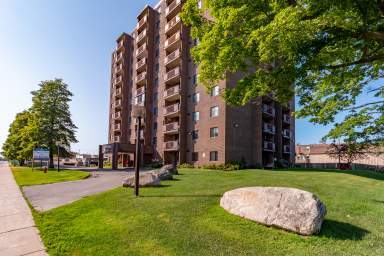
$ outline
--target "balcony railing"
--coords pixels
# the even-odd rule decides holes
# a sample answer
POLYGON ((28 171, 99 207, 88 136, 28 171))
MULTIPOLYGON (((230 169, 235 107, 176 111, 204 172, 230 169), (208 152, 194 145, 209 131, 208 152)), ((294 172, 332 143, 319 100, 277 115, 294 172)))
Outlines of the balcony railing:
POLYGON ((175 113, 179 111, 180 110, 180 106, 177 102, 177 104, 175 104, 165 107, 165 112, 164 110, 165 115, 167 115, 175 113))
POLYGON ((286 123, 290 124, 291 118, 288 114, 284 114, 283 117, 283 121, 286 123))
POLYGON ((122 40, 117 44, 116 49, 116 50, 120 50, 124 45, 124 43, 122 40))
POLYGON ((179 142, 177 141, 168 141, 164 143, 164 150, 169 151, 179 150, 179 142))
POLYGON ((291 151, 290 145, 284 145, 283 148, 283 153, 290 153, 291 151))
POLYGON ((121 81, 122 83, 122 78, 123 77, 119 76, 115 78, 114 85, 116 85, 120 83, 121 81))
POLYGON ((272 124, 268 123, 264 123, 263 126, 263 131, 266 132, 273 134, 275 133, 275 126, 272 124))
POLYGON ((286 129, 285 129, 282 131, 283 137, 288 138, 292 137, 291 136, 291 134, 290 130, 286 129))
POLYGON ((173 35, 165 41, 165 46, 166 48, 177 41, 180 40, 180 34, 179 32, 173 35))
POLYGON ((113 119, 120 119, 121 117, 121 112, 115 112, 117 113, 113 113, 112 116, 113 119))
POLYGON ((116 62, 120 62, 123 58, 123 53, 122 52, 116 55, 116 62))
POLYGON ((178 14, 177 16, 176 16, 173 18, 166 24, 165 29, 167 31, 174 26, 180 21, 180 18, 178 14))
POLYGON ((119 88, 117 89, 116 89, 114 93, 116 97, 117 96, 120 96, 122 92, 122 90, 123 89, 119 88))
POLYGON ((138 36, 136 40, 136 42, 138 42, 142 40, 147 34, 146 30, 143 30, 138 36))
POLYGON ((166 57, 164 61, 165 65, 166 64, 178 58, 179 56, 180 58, 180 49, 178 49, 174 51, 168 55, 166 57))
POLYGON ((272 116, 275 116, 275 110, 272 106, 267 104, 263 104, 263 113, 265 113, 272 116))
POLYGON ((136 51, 136 55, 139 55, 143 53, 146 49, 146 44, 143 44, 143 45, 139 47, 136 51))
POLYGON ((114 108, 121 107, 122 102, 120 98, 119 100, 116 100, 113 105, 114 108))
POLYGON ((120 142, 120 136, 114 136, 114 142, 120 142))
POLYGON ((166 74, 165 80, 167 81, 175 77, 180 75, 180 69, 181 68, 177 67, 168 72, 166 74))
POLYGON ((143 73, 138 74, 136 78, 136 82, 138 82, 146 78, 147 74, 146 72, 141 72, 143 73))
POLYGON ((114 132, 115 131, 119 131, 121 127, 121 124, 115 124, 113 127, 114 132))
POLYGON ((122 64, 118 64, 120 65, 117 65, 115 69, 115 73, 120 73, 118 72, 122 71, 123 67, 122 64))
POLYGON ((138 29, 147 22, 147 16, 145 15, 138 23, 136 27, 138 29))
POLYGON ((145 103, 145 94, 141 94, 133 98, 132 104, 135 105, 139 105, 143 106, 145 103))
POLYGON ((167 97, 173 96, 180 93, 180 86, 178 85, 176 86, 174 86, 164 91, 164 98, 169 98, 167 97))
POLYGON ((264 141, 264 150, 269 151, 273 151, 274 153, 275 149, 275 143, 268 141, 264 141))
POLYGON ((165 124, 164 127, 164 132, 174 132, 179 130, 179 123, 177 122, 172 122, 174 123, 165 124))
POLYGON ((174 0, 171 4, 170 3, 166 9, 166 15, 167 15, 175 9, 181 2, 181 0, 174 0))
POLYGON ((140 95, 145 93, 145 86, 143 86, 139 88, 136 90, 136 96, 140 95))
POLYGON ((144 65, 146 64, 146 58, 143 58, 139 60, 136 64, 136 69, 138 69, 144 65))

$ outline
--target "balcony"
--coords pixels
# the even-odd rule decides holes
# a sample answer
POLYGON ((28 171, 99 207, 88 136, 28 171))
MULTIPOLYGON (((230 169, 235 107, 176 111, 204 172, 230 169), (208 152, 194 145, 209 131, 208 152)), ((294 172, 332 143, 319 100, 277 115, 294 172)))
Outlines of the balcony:
POLYGON ((166 24, 165 29, 167 35, 171 35, 175 33, 176 31, 180 29, 181 24, 181 20, 179 16, 180 15, 178 15, 173 18, 166 24))
POLYGON ((123 65, 121 64, 117 65, 116 64, 115 70, 115 74, 120 74, 123 70, 123 65))
POLYGON ((275 152, 275 143, 268 141, 264 141, 264 148, 263 146, 264 151, 275 152))
POLYGON ((116 131, 120 131, 121 129, 121 124, 117 123, 119 124, 114 124, 113 126, 113 130, 116 131))
POLYGON ((179 142, 177 141, 168 141, 164 143, 164 151, 178 151, 179 149, 179 142))
POLYGON ((132 104, 135 105, 137 105, 144 106, 145 102, 145 94, 141 94, 133 98, 132 104))
POLYGON ((121 108, 122 104, 122 100, 120 99, 116 100, 113 104, 113 108, 121 108))
POLYGON ((122 52, 116 55, 116 63, 121 63, 121 62, 123 59, 123 53, 122 52))
POLYGON ((165 49, 168 51, 173 51, 179 48, 180 48, 181 44, 181 37, 180 32, 177 32, 177 33, 168 38, 165 42, 165 49))
POLYGON ((180 65, 180 59, 181 61, 180 55, 181 57, 181 52, 179 48, 168 55, 166 57, 164 60, 165 65, 169 68, 173 68, 180 65))
POLYGON ((181 9, 181 0, 174 0, 171 4, 170 3, 166 9, 166 16, 167 18, 172 16, 179 12, 181 9))
POLYGON ((275 134, 275 126, 273 124, 267 123, 263 123, 263 130, 265 133, 274 134, 275 134))
POLYGON ((290 154, 291 152, 291 150, 290 145, 284 145, 283 148, 283 153, 286 154, 290 154))
POLYGON ((175 68, 166 73, 165 77, 165 81, 166 83, 170 83, 179 82, 180 80, 180 68, 178 67, 175 68))
POLYGON ((145 39, 147 35, 147 31, 145 30, 144 30, 137 36, 136 41, 136 43, 139 44, 145 39))
POLYGON ((116 89, 114 92, 114 96, 117 97, 121 97, 122 95, 122 89, 120 88, 116 89))
POLYGON ((114 82, 114 86, 115 86, 121 83, 122 81, 122 76, 119 76, 115 78, 114 82))
POLYGON ((179 99, 180 93, 180 87, 181 86, 178 85, 174 86, 164 91, 164 99, 167 100, 171 101, 179 99))
POLYGON ((136 51, 137 58, 139 58, 139 59, 143 57, 145 55, 146 51, 146 45, 145 43, 139 47, 136 51))
POLYGON ((177 134, 179 131, 179 123, 177 122, 172 122, 174 123, 165 124, 163 128, 164 128, 164 133, 169 134, 177 134))
POLYGON ((287 114, 283 114, 283 122, 287 124, 290 124, 291 121, 291 117, 287 114))
POLYGON ((267 104, 263 104, 262 111, 263 109, 263 113, 269 116, 274 117, 275 115, 275 108, 274 110, 273 106, 267 104))
POLYGON ((178 103, 176 104, 175 104, 165 107, 164 112, 164 116, 171 117, 173 117, 178 116, 178 115, 180 111, 180 104, 178 103))
POLYGON ((291 134, 290 130, 286 129, 285 128, 282 132, 283 137, 287 139, 290 139, 291 135, 291 134))
POLYGON ((114 136, 114 142, 120 142, 120 136, 114 136))
POLYGON ((124 42, 122 40, 117 44, 116 49, 116 51, 120 51, 123 47, 124 46, 124 42))
POLYGON ((115 119, 121 119, 121 112, 116 112, 112 114, 112 118, 115 119))
POLYGON ((137 85, 141 85, 145 84, 146 79, 147 75, 147 74, 145 71, 137 75, 136 79, 136 83, 137 85))
POLYGON ((141 59, 136 63, 136 68, 137 72, 141 72, 146 69, 146 66, 147 62, 145 57, 141 59))
POLYGON ((145 86, 143 86, 139 88, 136 90, 136 96, 138 96, 145 93, 145 86))
POLYGON ((147 15, 145 15, 138 23, 136 27, 137 31, 141 31, 141 27, 142 28, 145 23, 146 25, 147 19, 147 15))

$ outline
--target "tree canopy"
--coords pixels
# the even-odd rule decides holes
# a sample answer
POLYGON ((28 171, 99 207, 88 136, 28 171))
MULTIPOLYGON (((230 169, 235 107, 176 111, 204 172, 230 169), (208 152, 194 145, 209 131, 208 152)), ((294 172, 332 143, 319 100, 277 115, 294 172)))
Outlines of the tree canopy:
POLYGON ((382 84, 384 56, 384 0, 268 0, 203 0, 203 8, 199 7, 198 0, 186 0, 181 17, 184 23, 190 26, 192 36, 199 43, 190 51, 199 69, 199 82, 208 87, 212 86, 228 74, 240 71, 244 72, 244 76, 233 89, 225 89, 224 98, 229 104, 243 105, 260 96, 273 93, 278 101, 284 104, 296 94, 301 108, 295 112, 297 117, 307 117, 311 122, 324 125, 334 124, 334 127, 324 139, 346 138, 351 141, 364 141, 372 143, 382 143, 384 135, 384 88, 382 84), (340 121, 335 118, 342 112, 346 117, 340 121))

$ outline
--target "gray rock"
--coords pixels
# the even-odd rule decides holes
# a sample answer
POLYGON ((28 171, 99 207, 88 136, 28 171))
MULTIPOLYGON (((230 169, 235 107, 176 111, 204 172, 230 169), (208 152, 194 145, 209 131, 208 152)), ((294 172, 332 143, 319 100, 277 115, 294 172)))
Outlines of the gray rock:
POLYGON ((309 192, 292 188, 270 187, 249 187, 245 188, 241 188, 226 192, 220 200, 220 205, 226 210, 231 213, 257 222, 264 225, 277 227, 303 235, 312 235, 320 232, 323 221, 326 214, 326 207, 315 195, 309 192))
POLYGON ((175 167, 171 164, 167 165, 163 165, 165 166, 161 167, 160 171, 162 172, 167 171, 173 174, 178 174, 178 172, 177 167, 175 167))
POLYGON ((161 170, 152 171, 151 173, 155 175, 161 180, 172 180, 173 178, 172 172, 168 170, 164 169, 159 169, 161 170))
MULTIPOLYGON (((140 174, 139 177, 139 187, 158 186, 160 185, 160 177, 150 172, 148 173, 140 174)), ((123 180, 123 187, 134 187, 135 185, 135 179, 134 175, 123 180)))

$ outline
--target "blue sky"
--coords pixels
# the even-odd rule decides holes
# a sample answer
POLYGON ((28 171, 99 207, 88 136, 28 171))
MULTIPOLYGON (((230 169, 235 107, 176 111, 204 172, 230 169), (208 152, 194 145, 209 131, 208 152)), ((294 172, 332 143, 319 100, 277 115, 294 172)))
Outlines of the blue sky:
MULTIPOLYGON (((70 88, 74 95, 71 107, 74 122, 79 127, 77 135, 79 143, 72 146, 73 150, 92 153, 97 153, 98 145, 107 142, 110 65, 111 52, 115 46, 115 39, 123 32, 131 32, 136 24, 136 15, 147 4, 152 5, 156 4, 158 0, 98 0, 94 1, 88 0, 0 0, 0 147, 5 140, 8 128, 16 113, 30 107, 31 103, 30 91, 37 89, 37 85, 40 81, 56 78, 63 78, 70 88)), ((328 131, 329 127, 315 126, 303 120, 297 120, 296 127, 296 142, 301 144, 308 143, 317 143, 324 134, 328 131)))

